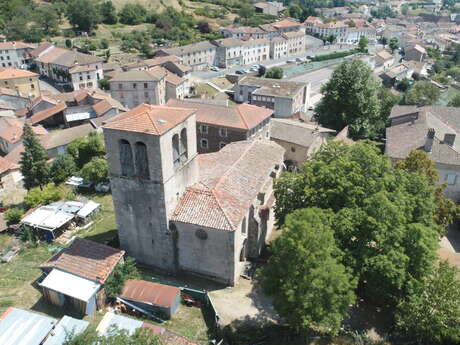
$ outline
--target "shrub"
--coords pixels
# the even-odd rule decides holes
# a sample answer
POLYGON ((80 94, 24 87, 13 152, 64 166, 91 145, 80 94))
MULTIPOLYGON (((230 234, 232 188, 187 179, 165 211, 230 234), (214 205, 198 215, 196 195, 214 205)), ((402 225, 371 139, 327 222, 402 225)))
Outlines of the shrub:
POLYGON ((6 220, 6 224, 9 226, 9 225, 18 224, 21 220, 25 212, 22 208, 20 208, 14 207, 16 208, 12 208, 6 211, 4 215, 4 219, 6 220))
POLYGON ((120 293, 123 288, 125 281, 129 279, 139 279, 140 275, 136 266, 136 263, 134 259, 129 256, 124 262, 117 265, 114 270, 105 283, 105 287, 106 293, 109 298, 114 298, 120 293))
POLYGON ((25 197, 25 203, 28 208, 36 207, 40 205, 44 205, 60 200, 64 198, 64 191, 53 183, 50 183, 42 189, 36 187, 30 190, 25 197))
POLYGON ((109 41, 107 39, 103 38, 102 40, 101 38, 100 44, 100 48, 103 49, 108 49, 109 45, 109 41))
POLYGON ((284 70, 279 67, 274 67, 269 69, 268 69, 265 74, 265 76, 266 78, 281 79, 283 78, 284 70))
POLYGON ((85 180, 92 181, 94 184, 108 180, 108 168, 106 159, 101 157, 94 157, 92 160, 84 165, 80 172, 81 178, 82 176, 85 180))
POLYGON ((327 54, 320 55, 316 56, 311 59, 313 61, 322 61, 339 58, 345 57, 351 55, 352 55, 358 52, 358 50, 349 50, 351 51, 338 52, 327 54))

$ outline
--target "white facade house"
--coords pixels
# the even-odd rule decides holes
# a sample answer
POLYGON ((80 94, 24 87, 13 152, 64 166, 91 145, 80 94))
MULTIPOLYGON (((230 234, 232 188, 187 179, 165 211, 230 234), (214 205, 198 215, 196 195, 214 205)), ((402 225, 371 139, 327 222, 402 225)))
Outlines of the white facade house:
POLYGON ((0 67, 3 68, 11 67, 18 68, 26 69, 29 58, 29 52, 34 48, 30 44, 18 41, 8 41, 4 42, 0 42, 0 67))

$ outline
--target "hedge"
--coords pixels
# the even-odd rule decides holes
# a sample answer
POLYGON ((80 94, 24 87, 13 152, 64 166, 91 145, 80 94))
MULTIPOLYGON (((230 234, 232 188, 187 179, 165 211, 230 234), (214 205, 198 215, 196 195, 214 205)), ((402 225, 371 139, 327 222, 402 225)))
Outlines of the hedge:
POLYGON ((339 58, 345 57, 359 52, 359 50, 355 49, 357 50, 353 50, 341 52, 337 52, 328 54, 320 55, 311 58, 313 59, 310 60, 315 61, 322 61, 339 58))

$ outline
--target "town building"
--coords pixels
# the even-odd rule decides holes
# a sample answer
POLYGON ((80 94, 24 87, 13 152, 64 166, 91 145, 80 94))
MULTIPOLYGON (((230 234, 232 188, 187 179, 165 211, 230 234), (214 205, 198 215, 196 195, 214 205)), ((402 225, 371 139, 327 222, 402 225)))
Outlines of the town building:
POLYGON ((221 68, 229 68, 235 66, 243 65, 243 56, 244 52, 243 41, 237 38, 225 38, 223 39, 213 40, 212 43, 216 45, 216 65, 221 68))
POLYGON ((284 118, 288 117, 297 112, 305 111, 308 106, 310 101, 310 84, 303 83, 299 82, 285 81, 277 79, 259 78, 246 76, 239 80, 234 89, 235 91, 234 97, 237 102, 242 103, 246 103, 274 110, 274 116, 284 118))
POLYGON ((24 94, 17 90, 13 90, 8 88, 0 88, 0 109, 18 111, 16 110, 22 109, 27 106, 30 102, 30 97, 26 94, 24 94))
POLYGON ((121 247, 140 262, 171 272, 184 271, 234 286, 243 269, 246 258, 258 256, 272 230, 273 214, 270 209, 273 203, 272 190, 272 180, 282 171, 283 150, 280 146, 267 140, 255 140, 230 143, 217 153, 197 155, 196 110, 163 106, 141 105, 120 116, 103 127, 109 166, 109 172, 121 247))
POLYGON ((191 44, 178 47, 162 49, 158 50, 156 56, 176 56, 180 58, 183 64, 192 67, 193 71, 204 70, 211 66, 215 65, 216 61, 216 46, 208 41, 202 41, 200 42, 191 44))
POLYGON ((99 90, 89 90, 85 89, 67 93, 57 94, 43 95, 32 100, 30 104, 20 111, 21 115, 25 117, 27 122, 32 125, 36 125, 40 124, 47 128, 54 127, 70 127, 79 125, 90 121, 97 118, 108 118, 116 115, 126 110, 126 108, 116 100, 109 95, 99 90))
POLYGON ((270 139, 278 144, 285 149, 284 162, 287 168, 296 170, 302 168, 302 164, 313 156, 321 147, 336 131, 325 128, 313 123, 306 123, 297 119, 278 119, 272 119, 270 131, 270 139))
POLYGON ((4 69, 0 68, 0 88, 5 88, 13 90, 18 91, 22 94, 27 95, 30 97, 35 97, 40 96, 41 92, 37 74, 29 71, 20 69, 12 68, 6 68, 4 69))
POLYGON ((385 151, 388 156, 394 161, 405 159, 412 150, 421 150, 426 152, 433 161, 438 172, 440 183, 446 183, 446 187, 445 192, 447 197, 451 198, 456 202, 460 202, 460 141, 456 139, 457 134, 460 134, 460 108, 441 106, 428 106, 424 107, 408 106, 394 106, 390 116, 390 125, 386 130, 386 144, 385 151))
POLYGON ((282 2, 272 1, 274 2, 258 2, 254 4, 255 9, 256 7, 256 12, 275 16, 278 16, 280 12, 282 12, 285 8, 282 2))
POLYGON ((375 66, 376 68, 379 72, 384 71, 390 68, 395 63, 395 59, 393 54, 391 54, 388 50, 384 49, 382 49, 376 52, 375 53, 375 66))
POLYGON ((270 44, 269 40, 265 39, 260 39, 256 40, 249 40, 243 42, 243 56, 242 60, 244 65, 255 63, 262 63, 270 58, 269 54, 270 52, 270 44))
POLYGON ((404 59, 409 61, 413 61, 422 62, 425 58, 427 55, 425 48, 417 44, 413 46, 406 49, 404 59))
POLYGON ((105 306, 106 295, 105 293, 104 284, 118 263, 122 262, 125 252, 93 241, 76 237, 68 248, 62 249, 49 259, 39 266, 46 276, 40 284, 44 298, 50 303, 59 307, 66 305, 71 307, 78 314, 83 315, 94 315, 97 310, 105 306))
POLYGON ((98 88, 98 81, 104 77, 103 70, 103 60, 96 56, 85 54, 75 51, 56 47, 49 43, 44 43, 31 53, 40 75, 45 76, 50 79, 58 86, 67 91, 86 89, 94 89, 98 88))
POLYGON ((287 32, 282 34, 282 37, 286 39, 287 45, 287 52, 288 56, 294 56, 299 55, 305 53, 306 45, 306 36, 304 32, 302 31, 290 31, 292 32, 287 32))
MULTIPOLYGON (((14 117, 0 117, 0 150, 1 154, 5 155, 9 153, 16 147, 22 144, 23 134, 24 122, 14 117)), ((37 136, 43 136, 49 133, 41 126, 33 126, 32 129, 37 136)))
POLYGON ((29 62, 29 52, 35 48, 30 44, 19 41, 5 41, 0 43, 0 67, 6 68, 10 67, 13 68, 17 68, 26 69, 29 62))
POLYGON ((23 176, 20 170, 20 165, 16 163, 10 161, 6 158, 0 156, 0 200, 14 200, 14 196, 24 192, 23 181, 23 176))
POLYGON ((120 102, 127 108, 131 109, 143 103, 152 104, 164 104, 166 96, 166 73, 162 70, 131 70, 126 72, 121 72, 109 81, 110 85, 110 93, 112 97, 120 102))
POLYGON ((271 39, 270 44, 270 57, 273 59, 280 59, 284 58, 288 56, 288 40, 283 36, 278 36, 271 39))
MULTIPOLYGON (((220 27, 220 31, 225 38, 235 38, 243 40, 252 39, 257 39, 270 38, 271 34, 270 33, 271 30, 268 32, 261 27, 237 26, 232 24, 224 27, 220 27)), ((276 31, 276 29, 272 28, 273 29, 276 31)))
POLYGON ((217 152, 226 145, 232 142, 244 140, 250 140, 258 138, 269 138, 269 123, 273 110, 246 104, 242 104, 235 106, 227 106, 208 104, 190 101, 171 99, 166 105, 179 108, 196 109, 197 137, 197 149, 198 153, 204 153, 217 152))
POLYGON ((270 25, 275 28, 278 32, 282 33, 294 31, 304 31, 304 25, 296 20, 292 18, 285 18, 281 20, 271 24, 270 25))

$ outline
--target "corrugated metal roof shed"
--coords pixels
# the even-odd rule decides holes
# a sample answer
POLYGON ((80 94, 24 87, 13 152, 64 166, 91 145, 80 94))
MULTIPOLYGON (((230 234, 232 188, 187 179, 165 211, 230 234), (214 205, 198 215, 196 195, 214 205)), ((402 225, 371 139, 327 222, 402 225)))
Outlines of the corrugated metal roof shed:
POLYGON ((95 282, 57 269, 53 269, 40 285, 44 287, 85 302, 88 302, 93 295, 98 291, 101 286, 101 284, 95 282))
POLYGON ((165 307, 170 307, 180 293, 180 289, 176 287, 149 282, 141 280, 127 280, 121 293, 120 296, 122 298, 165 307))
POLYGON ((5 345, 40 345, 42 342, 55 325, 57 320, 52 318, 31 312, 15 308, 9 307, 0 318, 0 344, 5 345))
POLYGON ((77 216, 82 218, 86 218, 88 216, 100 207, 100 204, 93 201, 88 201, 88 203, 87 203, 78 211, 77 216))
POLYGON ((74 336, 79 334, 83 332, 89 326, 89 322, 87 321, 76 319, 68 316, 64 316, 58 323, 55 328, 48 337, 43 345, 62 345, 66 341, 68 336, 74 336))

